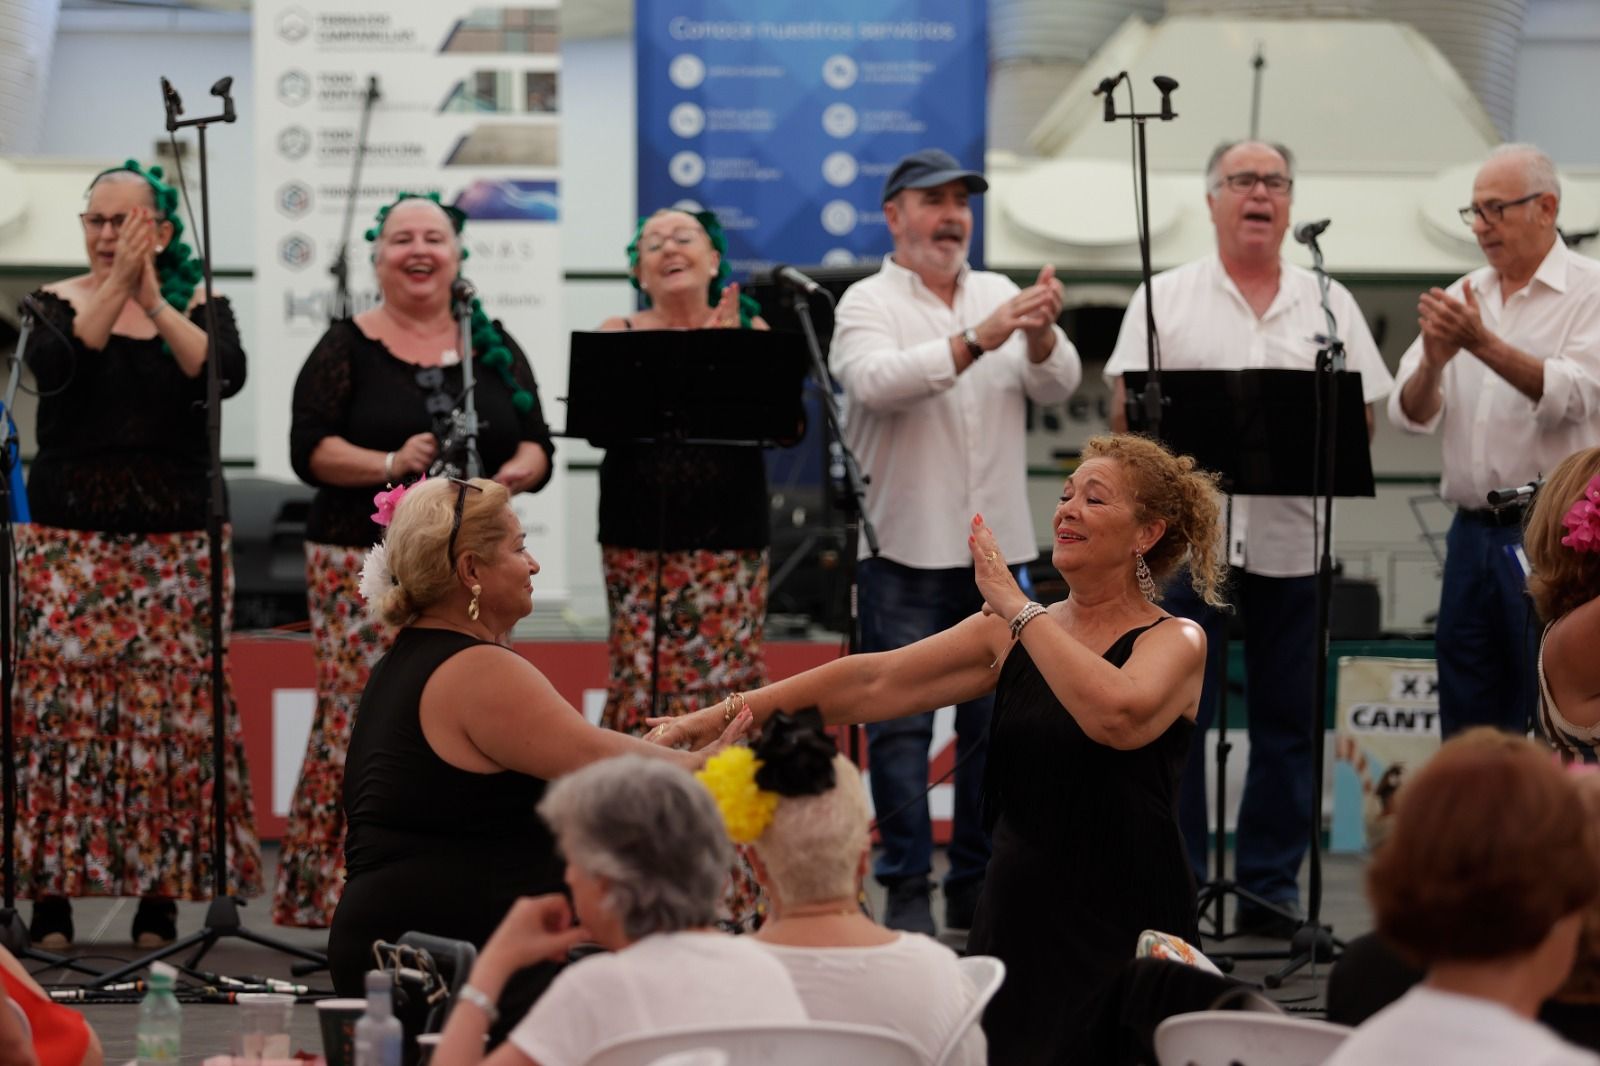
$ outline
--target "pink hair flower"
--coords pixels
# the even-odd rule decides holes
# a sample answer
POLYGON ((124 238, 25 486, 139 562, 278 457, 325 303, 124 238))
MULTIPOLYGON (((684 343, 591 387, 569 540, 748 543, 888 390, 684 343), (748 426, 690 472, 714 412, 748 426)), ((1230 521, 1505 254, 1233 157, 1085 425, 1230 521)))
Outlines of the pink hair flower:
MULTIPOLYGON (((373 499, 377 511, 371 516, 371 520, 381 527, 388 527, 392 521, 396 510, 409 489, 407 485, 401 484, 389 490, 377 492, 373 499)), ((425 476, 414 484, 419 484, 427 478, 425 476)))
POLYGON ((1561 544, 1579 552, 1600 552, 1600 475, 1596 475, 1586 486, 1582 495, 1573 504, 1563 518, 1563 525, 1569 532, 1561 538, 1561 544))

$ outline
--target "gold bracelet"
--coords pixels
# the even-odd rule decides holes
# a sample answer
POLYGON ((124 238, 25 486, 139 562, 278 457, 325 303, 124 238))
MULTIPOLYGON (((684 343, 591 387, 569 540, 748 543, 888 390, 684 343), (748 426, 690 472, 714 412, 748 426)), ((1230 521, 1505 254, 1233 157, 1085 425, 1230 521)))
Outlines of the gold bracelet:
POLYGON ((724 726, 729 725, 737 714, 746 709, 747 703, 745 696, 738 691, 725 698, 724 726))

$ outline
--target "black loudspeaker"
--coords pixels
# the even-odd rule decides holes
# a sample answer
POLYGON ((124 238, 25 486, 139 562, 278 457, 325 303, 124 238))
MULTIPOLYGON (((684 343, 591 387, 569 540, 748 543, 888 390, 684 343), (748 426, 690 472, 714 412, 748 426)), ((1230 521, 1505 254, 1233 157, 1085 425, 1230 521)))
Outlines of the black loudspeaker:
POLYGON ((308 510, 315 490, 303 484, 251 477, 231 479, 227 482, 232 529, 233 565, 235 574, 234 627, 237 631, 266 629, 306 623, 307 618, 304 540, 308 510))

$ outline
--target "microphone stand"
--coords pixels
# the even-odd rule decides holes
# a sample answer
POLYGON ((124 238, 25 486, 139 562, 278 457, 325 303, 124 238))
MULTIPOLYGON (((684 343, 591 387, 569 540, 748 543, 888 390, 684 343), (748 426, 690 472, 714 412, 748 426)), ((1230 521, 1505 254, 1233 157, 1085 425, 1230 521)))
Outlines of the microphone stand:
MULTIPOLYGON (((846 651, 850 655, 858 651, 861 643, 856 551, 857 535, 864 536, 871 556, 875 558, 881 554, 876 532, 866 511, 865 487, 868 480, 843 435, 841 414, 836 387, 822 354, 812 317, 809 299, 804 289, 791 288, 790 297, 800 323, 810 357, 812 374, 822 395, 827 446, 830 457, 828 477, 843 483, 840 497, 844 504, 845 534, 842 561, 847 570, 849 623, 846 651)), ((861 727, 857 724, 849 727, 848 749, 851 762, 859 767, 861 751, 861 727)), ((831 293, 819 287, 816 292, 832 303, 831 293)))
POLYGON ((477 446, 479 426, 475 402, 475 386, 471 331, 472 305, 475 295, 474 286, 459 276, 452 286, 453 309, 457 320, 458 344, 462 369, 463 397, 460 420, 465 433, 465 475, 469 480, 481 476, 481 462, 477 446))
POLYGON ((227 744, 223 618, 228 605, 225 599, 223 537, 227 507, 220 452, 221 414, 221 373, 215 350, 217 331, 212 267, 206 130, 212 123, 236 121, 230 76, 214 83, 210 91, 222 101, 221 114, 182 120, 183 107, 178 94, 167 79, 161 78, 168 134, 189 126, 197 129, 201 196, 199 246, 204 275, 206 331, 206 429, 209 463, 208 553, 210 568, 210 675, 212 714, 213 831, 212 848, 213 896, 201 930, 100 976, 92 985, 98 987, 119 981, 161 959, 197 947, 184 966, 191 969, 223 937, 241 938, 316 964, 315 968, 326 968, 326 956, 243 929, 238 910, 241 904, 228 890, 227 843, 227 744))
POLYGON ((1336 375, 1345 369, 1345 349, 1329 299, 1331 282, 1314 232, 1306 232, 1303 242, 1310 248, 1328 333, 1318 338, 1314 415, 1315 460, 1313 466, 1313 496, 1320 503, 1322 512, 1315 598, 1315 631, 1314 674, 1309 731, 1312 755, 1308 882, 1307 915, 1290 940, 1289 957, 1283 966, 1263 978, 1268 989, 1280 987, 1285 978, 1309 964, 1315 973, 1316 963, 1333 961, 1344 945, 1320 919, 1323 886, 1321 836, 1324 753, 1323 735, 1327 710, 1327 687, 1333 570, 1331 541, 1336 457, 1336 375))
POLYGON ((4 840, 0 847, 0 876, 3 880, 3 904, 0 908, 0 942, 13 956, 47 963, 47 968, 65 968, 96 977, 99 972, 70 958, 34 948, 15 904, 16 792, 15 718, 11 712, 14 683, 13 637, 14 633, 13 575, 11 569, 14 558, 12 472, 19 457, 18 435, 12 414, 21 374, 20 362, 35 321, 31 297, 23 297, 17 341, 7 363, 7 379, 0 417, 4 419, 0 432, 0 526, 0 705, 8 710, 0 717, 0 779, 4 840))
POLYGON ((1171 94, 1179 85, 1173 78, 1158 75, 1153 80, 1161 95, 1161 106, 1158 112, 1139 113, 1134 103, 1132 85, 1127 72, 1123 71, 1114 77, 1103 79, 1093 95, 1104 95, 1104 121, 1128 120, 1134 125, 1133 165, 1136 175, 1136 227, 1141 260, 1141 274, 1144 293, 1148 375, 1141 397, 1126 396, 1130 425, 1142 424, 1152 437, 1159 440, 1164 402, 1161 389, 1161 370, 1151 287, 1152 275, 1148 201, 1148 169, 1146 149, 1146 125, 1148 120, 1170 121, 1178 117, 1172 109, 1171 94), (1128 83, 1129 112, 1117 113, 1113 92, 1119 82, 1128 83))
POLYGON ((366 152, 371 114, 375 103, 380 96, 377 75, 370 75, 363 102, 353 163, 351 181, 346 201, 341 242, 334 262, 330 267, 330 274, 335 278, 335 290, 330 309, 330 321, 347 318, 354 314, 349 288, 348 275, 348 253, 355 208, 359 193, 362 166, 366 152))

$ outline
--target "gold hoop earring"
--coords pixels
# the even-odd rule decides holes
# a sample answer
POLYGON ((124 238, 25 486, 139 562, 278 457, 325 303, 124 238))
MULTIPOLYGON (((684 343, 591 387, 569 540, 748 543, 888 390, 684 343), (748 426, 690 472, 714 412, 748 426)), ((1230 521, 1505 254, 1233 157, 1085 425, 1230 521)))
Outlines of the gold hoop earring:
POLYGON ((474 621, 478 620, 480 615, 479 598, 482 590, 482 586, 478 584, 474 584, 471 588, 472 598, 468 605, 467 612, 470 619, 474 621))

